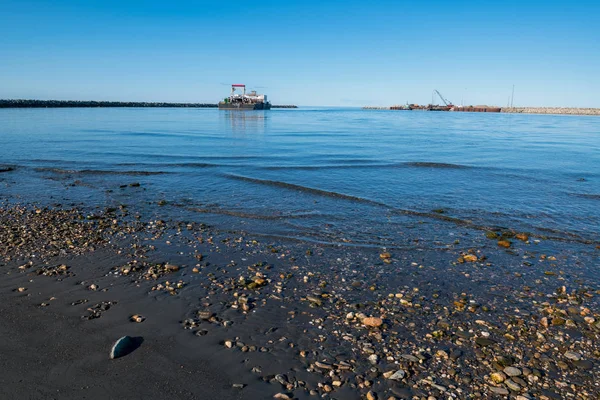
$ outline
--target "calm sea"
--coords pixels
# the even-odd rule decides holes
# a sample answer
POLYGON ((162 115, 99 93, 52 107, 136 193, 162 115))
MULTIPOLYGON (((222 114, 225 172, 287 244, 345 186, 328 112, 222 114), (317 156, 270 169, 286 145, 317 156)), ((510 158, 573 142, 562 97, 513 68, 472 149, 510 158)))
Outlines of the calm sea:
POLYGON ((91 208, 125 204, 143 209, 162 218, 182 218, 213 223, 223 229, 241 229, 255 233, 350 245, 401 246, 416 237, 434 242, 456 229, 501 227, 575 240, 597 240, 600 227, 600 118, 593 117, 335 109, 302 108, 295 110, 273 110, 265 112, 234 112, 209 109, 0 109, 0 168, 13 167, 14 171, 0 172, 0 196, 13 202, 66 205, 83 203, 91 208))

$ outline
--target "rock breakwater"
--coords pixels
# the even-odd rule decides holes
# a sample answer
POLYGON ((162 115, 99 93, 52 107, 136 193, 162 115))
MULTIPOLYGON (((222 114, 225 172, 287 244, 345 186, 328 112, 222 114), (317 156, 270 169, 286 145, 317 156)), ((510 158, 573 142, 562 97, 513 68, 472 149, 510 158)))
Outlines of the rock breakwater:
POLYGON ((554 114, 577 115, 600 115, 600 108, 580 108, 558 107, 506 107, 502 108, 501 112, 506 113, 512 113, 535 114, 554 114))
MULTIPOLYGON (((108 108, 127 107, 136 108, 140 107, 157 108, 217 108, 219 104, 213 103, 180 103, 158 102, 126 102, 104 101, 82 101, 60 100, 46 100, 0 99, 0 108, 108 108)), ((299 108, 294 105, 273 105, 272 108, 299 108)))

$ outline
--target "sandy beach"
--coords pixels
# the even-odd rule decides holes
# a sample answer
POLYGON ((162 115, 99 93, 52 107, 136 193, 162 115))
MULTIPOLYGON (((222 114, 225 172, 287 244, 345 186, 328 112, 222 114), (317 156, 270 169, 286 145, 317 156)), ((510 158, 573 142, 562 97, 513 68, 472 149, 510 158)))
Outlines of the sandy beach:
POLYGON ((280 242, 247 236, 242 232, 222 232, 201 224, 147 219, 133 211, 109 209, 91 214, 79 208, 44 209, 6 204, 1 208, 3 279, 0 289, 2 398, 76 399, 127 398, 230 399, 295 398, 444 398, 451 396, 461 398, 597 398, 598 319, 598 283, 584 279, 599 254, 596 243, 567 243, 530 237, 522 233, 481 231, 476 237, 466 229, 447 244, 435 246, 416 243, 408 249, 349 249, 315 244, 280 242), (111 361, 108 356, 112 342, 125 335, 144 340, 130 355, 111 361), (142 322, 131 322, 134 315, 142 322))

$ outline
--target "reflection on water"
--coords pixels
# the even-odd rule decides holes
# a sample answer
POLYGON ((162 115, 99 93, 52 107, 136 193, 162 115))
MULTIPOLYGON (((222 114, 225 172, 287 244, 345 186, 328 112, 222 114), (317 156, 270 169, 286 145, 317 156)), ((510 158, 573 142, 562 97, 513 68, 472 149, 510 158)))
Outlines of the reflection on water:
POLYGON ((219 110, 219 118, 222 124, 223 124, 233 132, 248 134, 257 133, 263 133, 267 130, 268 111, 255 110, 219 110))

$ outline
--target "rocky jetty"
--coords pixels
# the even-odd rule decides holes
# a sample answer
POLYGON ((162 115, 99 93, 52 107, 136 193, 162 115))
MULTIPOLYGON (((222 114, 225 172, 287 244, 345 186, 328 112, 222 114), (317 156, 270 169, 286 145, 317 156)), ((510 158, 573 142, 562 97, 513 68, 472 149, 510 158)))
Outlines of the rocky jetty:
MULTIPOLYGON (((217 108, 219 104, 205 103, 179 103, 157 102, 123 102, 101 101, 82 101, 60 100, 44 100, 0 99, 0 108, 102 108, 114 108, 119 107, 123 108, 127 107, 134 108, 142 107, 155 108, 217 108)), ((294 105, 273 105, 272 108, 299 108, 294 105)))
POLYGON ((507 113, 537 114, 553 114, 576 115, 600 115, 600 108, 579 108, 557 107, 504 107, 500 112, 507 113))
POLYGON ((200 103, 177 103, 155 102, 123 102, 101 101, 82 101, 60 100, 24 100, 16 99, 14 100, 0 100, 0 108, 86 108, 109 107, 152 107, 205 108, 216 108, 218 104, 200 103))

